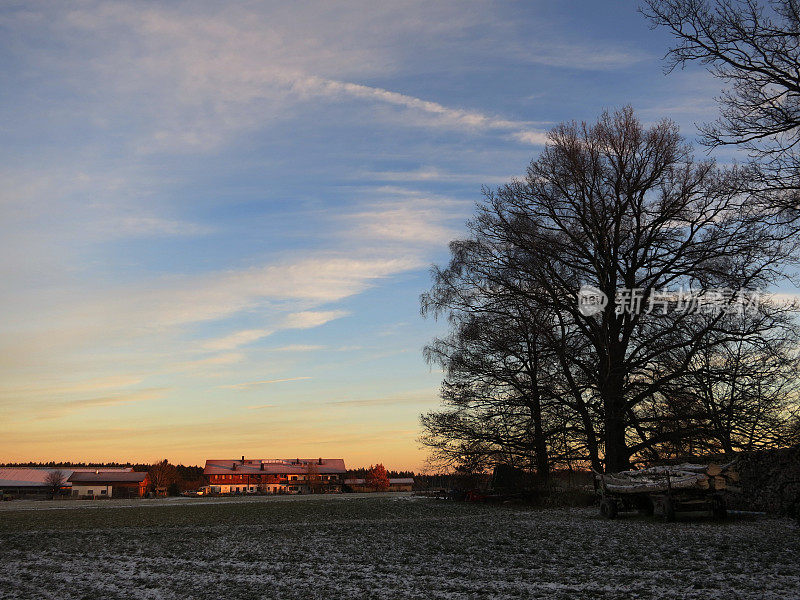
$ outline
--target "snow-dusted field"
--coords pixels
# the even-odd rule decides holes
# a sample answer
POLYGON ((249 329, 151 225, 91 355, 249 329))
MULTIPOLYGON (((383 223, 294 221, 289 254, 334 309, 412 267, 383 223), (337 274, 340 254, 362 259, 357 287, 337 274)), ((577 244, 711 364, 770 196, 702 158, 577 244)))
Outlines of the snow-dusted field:
POLYGON ((719 523, 697 521, 667 524, 642 518, 601 521, 594 509, 548 510, 449 503, 403 496, 346 496, 212 500, 187 499, 133 503, 5 503, 0 510, 0 598, 243 598, 609 598, 773 598, 781 600, 800 597, 800 527, 792 521, 768 519, 719 523))

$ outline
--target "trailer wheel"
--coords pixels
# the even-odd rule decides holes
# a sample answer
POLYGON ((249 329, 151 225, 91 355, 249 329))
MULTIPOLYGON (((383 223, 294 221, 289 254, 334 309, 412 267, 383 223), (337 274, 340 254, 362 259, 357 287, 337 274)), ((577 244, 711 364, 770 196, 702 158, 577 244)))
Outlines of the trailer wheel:
POLYGON ((651 498, 645 496, 638 499, 637 502, 637 512, 641 515, 651 517, 654 513, 654 509, 653 502, 651 498))
POLYGON ((712 513, 714 520, 725 520, 727 517, 727 510, 725 501, 723 497, 718 495, 714 495, 711 500, 712 513))
POLYGON ((603 499, 600 504, 600 512, 602 516, 608 519, 615 519, 618 513, 617 505, 614 501, 603 499))
POLYGON ((666 495, 662 500, 662 517, 665 522, 674 522, 676 517, 676 513, 674 504, 671 498, 666 495))

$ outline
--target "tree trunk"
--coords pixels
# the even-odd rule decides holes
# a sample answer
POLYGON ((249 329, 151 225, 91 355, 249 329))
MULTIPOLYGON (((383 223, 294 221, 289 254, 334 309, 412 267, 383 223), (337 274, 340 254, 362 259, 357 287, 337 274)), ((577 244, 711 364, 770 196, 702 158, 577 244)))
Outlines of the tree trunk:
POLYGON ((600 460, 599 446, 595 429, 594 423, 585 405, 579 407, 579 412, 585 433, 587 450, 592 468, 598 472, 602 471, 602 464, 600 460))
POLYGON ((541 395, 537 379, 538 375, 539 359, 537 347, 529 344, 528 346, 532 361, 531 365, 532 369, 531 377, 532 383, 532 388, 530 408, 534 427, 534 445, 536 456, 536 468, 538 477, 545 482, 549 477, 549 458, 547 446, 547 441, 543 430, 541 404, 541 395))
POLYGON ((611 415, 607 407, 605 423, 605 472, 616 472, 628 470, 630 466, 630 456, 625 439, 625 430, 624 413, 620 414, 613 414, 617 407, 613 407, 611 415))
POLYGON ((536 457, 536 468, 538 477, 545 482, 549 477, 549 458, 546 440, 543 431, 541 414, 538 396, 534 401, 535 406, 534 419, 534 442, 536 457))
POLYGON ((621 371, 612 366, 603 378, 601 385, 601 395, 603 403, 605 416, 605 462, 606 472, 616 472, 630 469, 630 452, 626 443, 626 414, 625 399, 623 395, 621 371))

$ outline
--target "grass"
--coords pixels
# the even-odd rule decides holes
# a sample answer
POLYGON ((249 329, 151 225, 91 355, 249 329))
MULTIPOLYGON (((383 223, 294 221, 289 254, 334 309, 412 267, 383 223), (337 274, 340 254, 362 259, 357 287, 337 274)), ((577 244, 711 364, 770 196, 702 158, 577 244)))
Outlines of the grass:
POLYGON ((787 520, 734 521, 723 525, 703 521, 667 524, 645 519, 600 520, 595 509, 537 510, 519 507, 461 504, 388 496, 336 496, 238 501, 185 501, 174 504, 95 504, 88 508, 59 507, 53 510, 0 510, 0 598, 421 598, 795 598, 800 588, 800 527, 787 520))

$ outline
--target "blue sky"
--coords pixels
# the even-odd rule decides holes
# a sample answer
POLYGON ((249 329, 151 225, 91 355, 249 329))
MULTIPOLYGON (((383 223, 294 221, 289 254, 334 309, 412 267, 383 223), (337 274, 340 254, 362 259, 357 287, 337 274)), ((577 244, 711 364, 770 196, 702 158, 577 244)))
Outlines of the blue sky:
POLYGON ((540 149, 548 127, 562 120, 594 120, 603 109, 631 104, 645 122, 671 117, 691 139, 696 124, 714 118, 720 84, 699 68, 664 75, 661 59, 670 41, 664 32, 651 32, 633 2, 467 2, 229 3, 6 3, 0 11, 0 154, 0 275, 0 460, 153 460, 165 457, 185 463, 236 456, 341 456, 354 467, 380 461, 390 467, 420 469, 426 456, 417 443, 419 413, 436 407, 440 374, 423 363, 421 347, 444 326, 419 318, 418 295, 429 286, 428 266, 447 260, 447 242, 460 235, 484 184, 492 187, 521 174, 540 149))

